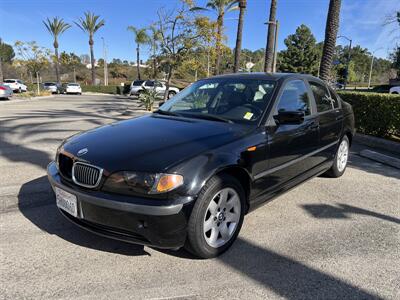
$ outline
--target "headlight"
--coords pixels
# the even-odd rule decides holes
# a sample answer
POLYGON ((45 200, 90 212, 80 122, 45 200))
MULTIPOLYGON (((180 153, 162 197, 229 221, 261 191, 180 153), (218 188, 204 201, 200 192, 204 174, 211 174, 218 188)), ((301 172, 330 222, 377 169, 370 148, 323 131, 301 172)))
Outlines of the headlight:
POLYGON ((134 172, 124 171, 112 174, 106 181, 104 185, 103 189, 106 190, 119 193, 130 193, 153 194, 162 193, 170 191, 177 188, 183 184, 183 176, 176 174, 154 174, 143 172, 134 172))

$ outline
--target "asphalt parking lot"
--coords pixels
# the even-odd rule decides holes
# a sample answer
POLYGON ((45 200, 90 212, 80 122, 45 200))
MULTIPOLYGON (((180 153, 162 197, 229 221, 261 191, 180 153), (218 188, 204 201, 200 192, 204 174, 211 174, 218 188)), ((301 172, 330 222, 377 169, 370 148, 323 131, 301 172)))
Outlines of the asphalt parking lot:
POLYGON ((75 96, 62 95, 39 100, 0 102, 0 216, 1 236, 0 271, 1 297, 5 299, 35 298, 112 299, 195 299, 212 298, 279 299, 367 299, 371 298, 400 299, 400 170, 357 156, 359 146, 355 146, 350 158, 350 165, 344 176, 338 179, 315 178, 246 216, 242 230, 237 241, 231 249, 219 258, 208 260, 195 259, 184 251, 162 251, 152 248, 128 244, 99 237, 78 228, 65 220, 56 209, 54 197, 45 175, 45 169, 62 139, 76 132, 118 120, 143 114, 135 101, 124 97, 91 95, 75 96))

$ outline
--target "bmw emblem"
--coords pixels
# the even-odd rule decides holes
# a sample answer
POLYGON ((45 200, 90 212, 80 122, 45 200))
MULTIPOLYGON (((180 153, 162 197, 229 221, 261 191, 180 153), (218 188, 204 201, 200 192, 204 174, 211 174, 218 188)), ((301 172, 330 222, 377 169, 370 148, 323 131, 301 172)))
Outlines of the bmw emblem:
POLYGON ((86 148, 84 148, 80 150, 77 152, 78 157, 79 156, 81 156, 87 153, 88 151, 88 149, 86 148))

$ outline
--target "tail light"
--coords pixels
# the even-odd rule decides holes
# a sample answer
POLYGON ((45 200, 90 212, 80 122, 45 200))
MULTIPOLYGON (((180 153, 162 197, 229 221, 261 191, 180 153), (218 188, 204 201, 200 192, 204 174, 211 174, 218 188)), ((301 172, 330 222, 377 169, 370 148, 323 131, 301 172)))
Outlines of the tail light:
POLYGON ((7 90, 5 87, 1 86, 0 85, 0 90, 7 90))

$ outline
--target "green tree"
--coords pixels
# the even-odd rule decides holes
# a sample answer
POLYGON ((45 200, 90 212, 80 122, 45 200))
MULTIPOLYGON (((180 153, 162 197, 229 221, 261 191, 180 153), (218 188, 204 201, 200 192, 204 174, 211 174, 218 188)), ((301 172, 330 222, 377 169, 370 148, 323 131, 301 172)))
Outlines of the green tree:
POLYGON ((137 75, 139 80, 141 79, 140 72, 140 46, 146 44, 150 43, 150 39, 147 33, 147 29, 145 28, 137 28, 133 26, 128 26, 127 30, 132 32, 134 35, 134 40, 136 44, 136 54, 137 58, 136 62, 137 66, 137 75))
POLYGON ((393 68, 396 70, 397 76, 399 79, 400 77, 400 46, 396 46, 398 47, 391 53, 390 58, 391 59, 393 68))
POLYGON ((59 67, 59 60, 58 49, 59 45, 58 40, 59 36, 72 26, 65 22, 62 18, 54 17, 52 20, 48 18, 44 21, 43 22, 46 28, 53 38, 53 45, 55 53, 55 64, 56 78, 57 82, 60 82, 59 67))
POLYGON ((31 75, 35 74, 38 82, 39 80, 39 75, 41 71, 49 65, 51 52, 50 50, 44 47, 39 46, 35 41, 28 42, 16 41, 14 45, 16 50, 17 54, 21 59, 14 61, 15 65, 25 67, 31 75))
POLYGON ((265 54, 265 57, 264 72, 272 72, 273 70, 273 66, 274 46, 274 41, 276 26, 277 26, 276 21, 276 17, 277 1, 275 0, 271 0, 269 19, 267 42, 265 54))
POLYGON ((64 51, 62 52, 61 52, 59 60, 61 65, 67 67, 76 67, 82 65, 80 57, 76 55, 77 54, 71 52, 69 54, 64 51))
POLYGON ((1 38, 0 41, 0 58, 3 63, 11 63, 15 56, 15 53, 12 46, 1 41, 1 38))
POLYGON ((296 30, 295 34, 289 35, 284 41, 284 42, 288 49, 281 51, 279 59, 279 67, 280 71, 288 72, 305 73, 312 74, 316 75, 318 68, 318 49, 315 38, 308 27, 305 25, 300 25, 296 30))
POLYGON ((216 23, 217 27, 216 36, 216 43, 215 48, 216 56, 214 75, 220 74, 221 60, 222 55, 221 51, 222 47, 222 41, 224 33, 223 34, 224 28, 224 18, 225 14, 233 10, 238 9, 237 2, 238 4, 239 0, 209 0, 207 3, 205 8, 200 7, 196 7, 192 8, 193 11, 198 10, 214 10, 217 14, 217 19, 216 23))
POLYGON ((341 5, 341 0, 330 0, 325 30, 325 36, 323 50, 321 59, 320 68, 319 74, 321 79, 326 81, 330 78, 330 74, 332 62, 334 56, 337 34, 338 34, 339 22, 340 9, 341 5))
POLYGON ((90 12, 86 12, 85 11, 83 19, 81 16, 75 23, 81 30, 88 34, 89 38, 90 53, 91 65, 91 76, 92 84, 95 84, 96 75, 95 74, 95 61, 93 48, 94 42, 93 38, 95 33, 103 26, 105 25, 105 23, 104 19, 100 19, 100 16, 96 15, 90 12))

